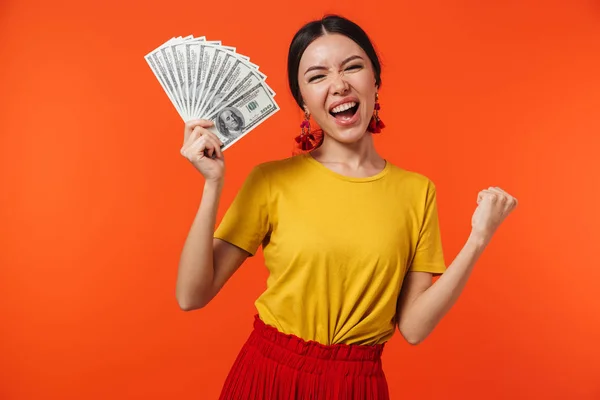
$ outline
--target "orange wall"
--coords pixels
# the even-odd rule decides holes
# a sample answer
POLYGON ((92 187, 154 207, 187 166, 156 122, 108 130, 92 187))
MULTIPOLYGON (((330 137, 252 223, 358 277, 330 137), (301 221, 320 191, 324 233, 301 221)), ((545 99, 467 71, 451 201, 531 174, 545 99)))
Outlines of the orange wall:
POLYGON ((520 206, 501 229, 476 268, 460 300, 425 343, 411 348, 396 335, 388 346, 384 361, 393 399, 600 399, 600 314, 598 244, 600 166, 600 8, 597 2, 543 1, 386 2, 386 6, 368 2, 305 0, 281 8, 282 1, 217 3, 182 0, 178 2, 44 2, 5 0, 0 6, 0 313, 0 399, 214 399, 251 326, 254 299, 264 286, 265 272, 259 256, 246 264, 211 305, 201 312, 184 313, 178 309, 174 295, 177 261, 188 228, 199 203, 203 180, 179 154, 184 126, 142 57, 171 36, 200 35, 237 47, 266 73, 282 110, 226 152, 228 173, 221 214, 254 164, 288 155, 301 118, 285 84, 286 50, 293 33, 303 22, 327 12, 338 12, 356 20, 373 36, 384 61, 381 115, 388 127, 376 142, 384 156, 396 164, 428 175, 438 185, 441 223, 447 259, 451 262, 467 236, 478 190, 497 184, 520 198, 520 206))

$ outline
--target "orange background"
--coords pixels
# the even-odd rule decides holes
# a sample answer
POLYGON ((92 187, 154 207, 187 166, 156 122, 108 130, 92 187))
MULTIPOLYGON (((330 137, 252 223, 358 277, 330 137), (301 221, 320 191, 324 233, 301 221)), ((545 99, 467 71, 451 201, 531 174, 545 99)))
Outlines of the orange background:
POLYGON ((0 15, 0 244, 0 399, 215 399, 227 372, 252 326, 253 301, 263 288, 266 275, 259 256, 245 264, 207 309, 190 313, 179 311, 174 294, 178 256, 201 197, 202 178, 179 153, 184 126, 142 56, 173 36, 202 35, 238 48, 266 73, 282 110, 227 151, 227 183, 220 210, 221 216, 253 164, 288 156, 302 116, 290 96, 285 75, 287 47, 294 32, 306 21, 328 12, 342 13, 360 23, 374 39, 384 63, 381 115, 388 127, 376 140, 383 155, 395 164, 427 175, 437 183, 443 239, 448 262, 452 261, 467 237, 478 190, 498 184, 520 199, 520 206, 502 227, 477 266, 458 303, 425 342, 413 348, 395 335, 383 359, 393 399, 600 399, 600 314, 598 245, 600 164, 600 4, 590 1, 527 1, 397 2, 307 1, 285 4, 281 1, 243 2, 91 2, 72 1, 45 2, 3 0, 0 15))

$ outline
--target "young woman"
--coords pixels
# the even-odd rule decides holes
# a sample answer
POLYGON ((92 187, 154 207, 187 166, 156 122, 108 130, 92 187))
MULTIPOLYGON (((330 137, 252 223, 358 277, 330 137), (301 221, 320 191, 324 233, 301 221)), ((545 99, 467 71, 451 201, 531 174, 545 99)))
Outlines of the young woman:
POLYGON ((456 259, 446 269, 439 232, 435 185, 426 177, 394 165, 382 158, 374 147, 372 135, 382 127, 377 114, 381 67, 374 49, 365 32, 353 22, 334 15, 305 25, 294 37, 289 50, 288 63, 289 86, 298 104, 323 130, 312 142, 310 132, 297 139, 307 151, 285 159, 262 163, 253 169, 215 231, 216 216, 224 178, 224 161, 218 138, 205 129, 213 124, 209 121, 193 121, 185 125, 185 140, 181 152, 205 178, 203 197, 180 258, 176 297, 183 310, 204 308, 249 255, 253 256, 261 244, 269 274, 266 291, 257 299, 254 328, 224 383, 221 399, 386 399, 390 397, 380 358, 386 341, 390 339, 396 327, 411 345, 423 341, 457 300, 477 260, 502 221, 518 204, 515 198, 495 186, 479 192, 470 235, 456 259), (432 276, 441 275, 432 285, 432 276))

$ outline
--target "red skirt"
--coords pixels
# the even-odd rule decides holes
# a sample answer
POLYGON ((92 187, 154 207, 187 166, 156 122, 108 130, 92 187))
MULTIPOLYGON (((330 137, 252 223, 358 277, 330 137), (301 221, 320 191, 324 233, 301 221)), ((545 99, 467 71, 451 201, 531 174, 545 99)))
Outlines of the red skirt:
POLYGON ((325 345, 312 341, 305 341, 298 337, 281 333, 275 328, 267 325, 255 315, 254 329, 238 355, 225 381, 219 400, 359 400, 389 400, 387 381, 382 368, 381 356, 384 344, 370 346, 341 344, 325 345))

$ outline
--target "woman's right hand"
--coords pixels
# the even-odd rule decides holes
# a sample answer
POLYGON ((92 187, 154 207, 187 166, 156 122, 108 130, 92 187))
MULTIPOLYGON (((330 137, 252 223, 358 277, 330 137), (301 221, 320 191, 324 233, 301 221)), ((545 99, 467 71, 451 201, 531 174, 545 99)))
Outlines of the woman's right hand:
POLYGON ((222 181, 224 174, 224 159, 221 150, 223 144, 217 136, 206 129, 213 126, 213 122, 206 120, 191 120, 185 124, 184 133, 184 142, 180 152, 185 157, 189 160, 192 164, 204 177, 208 181, 222 181))

